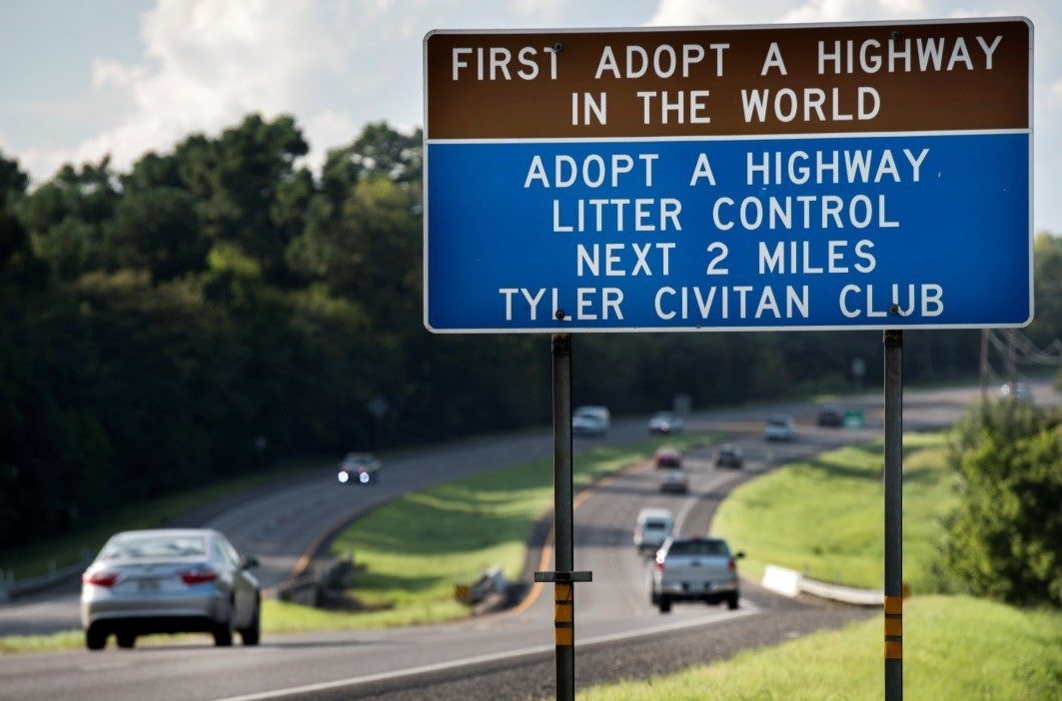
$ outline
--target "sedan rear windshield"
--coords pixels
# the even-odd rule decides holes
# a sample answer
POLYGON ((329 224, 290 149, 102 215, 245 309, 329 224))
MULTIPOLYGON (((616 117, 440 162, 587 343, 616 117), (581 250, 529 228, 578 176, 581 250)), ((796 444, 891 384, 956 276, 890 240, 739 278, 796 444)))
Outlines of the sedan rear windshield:
POLYGON ((141 536, 122 539, 110 544, 102 555, 103 559, 130 559, 172 557, 202 557, 206 555, 207 549, 205 538, 197 536, 171 537, 149 536, 141 536))

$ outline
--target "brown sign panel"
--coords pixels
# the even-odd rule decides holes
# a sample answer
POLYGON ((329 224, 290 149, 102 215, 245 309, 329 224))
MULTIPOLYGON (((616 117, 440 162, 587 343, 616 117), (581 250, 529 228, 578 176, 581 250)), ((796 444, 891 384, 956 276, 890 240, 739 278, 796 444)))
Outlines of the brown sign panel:
POLYGON ((565 139, 732 136, 1030 129, 1032 24, 1021 18, 982 20, 880 23, 845 25, 733 27, 587 31, 487 32, 433 31, 425 39, 426 139, 565 139))

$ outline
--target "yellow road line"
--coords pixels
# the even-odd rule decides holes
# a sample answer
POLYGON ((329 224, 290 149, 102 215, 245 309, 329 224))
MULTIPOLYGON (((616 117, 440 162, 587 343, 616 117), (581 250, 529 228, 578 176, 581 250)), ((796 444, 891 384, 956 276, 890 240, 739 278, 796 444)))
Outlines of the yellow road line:
MULTIPOLYGON (((510 612, 515 615, 525 612, 536 602, 542 591, 543 583, 535 581, 526 598, 510 612)), ((551 527, 544 545, 538 566, 535 571, 547 571, 553 559, 553 548, 551 544, 554 539, 554 529, 551 527)), ((574 496, 572 507, 573 511, 579 507, 593 492, 593 487, 588 487, 574 496)), ((597 482, 594 486, 599 487, 607 485, 616 479, 620 475, 610 475, 597 482)), ((631 471, 649 464, 647 460, 634 465, 631 471)))

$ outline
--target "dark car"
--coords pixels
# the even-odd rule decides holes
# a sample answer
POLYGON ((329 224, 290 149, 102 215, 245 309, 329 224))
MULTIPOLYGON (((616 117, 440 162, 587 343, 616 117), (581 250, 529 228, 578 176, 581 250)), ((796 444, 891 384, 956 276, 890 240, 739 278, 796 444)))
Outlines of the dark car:
POLYGON ((660 469, 682 469, 682 454, 678 449, 670 447, 660 447, 655 451, 653 459, 654 467, 660 469))
POLYGON ((341 463, 338 474, 338 481, 343 484, 365 485, 378 482, 380 478, 382 467, 380 460, 370 453, 348 453, 341 463))
POLYGON ((133 648, 139 635, 202 632, 212 633, 216 646, 231 646, 234 632, 239 633, 244 645, 258 645, 260 637, 261 592, 259 582, 247 570, 259 564, 254 557, 241 557, 222 533, 212 529, 148 529, 122 532, 111 537, 82 576, 80 615, 88 650, 102 650, 113 633, 120 648, 133 648))
POLYGON ((724 468, 743 469, 743 451, 739 446, 732 444, 723 444, 718 449, 715 455, 715 466, 718 468, 724 468))
POLYGON ((840 427, 844 425, 844 413, 840 407, 834 406, 828 406, 822 408, 819 412, 817 418, 817 424, 822 427, 840 427))

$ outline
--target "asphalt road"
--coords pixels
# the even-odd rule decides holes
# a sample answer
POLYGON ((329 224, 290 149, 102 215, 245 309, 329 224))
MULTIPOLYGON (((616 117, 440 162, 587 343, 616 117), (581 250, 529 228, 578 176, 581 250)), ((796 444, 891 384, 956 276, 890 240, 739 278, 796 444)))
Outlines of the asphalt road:
MULTIPOLYGON (((260 647, 216 650, 208 639, 93 653, 85 651, 0 656, 0 699, 43 700, 82 698, 230 701, 274 698, 501 699, 549 698, 553 694, 552 596, 533 593, 528 606, 455 624, 387 631, 264 637, 260 647)), ((802 438, 794 444, 765 444, 760 436, 765 414, 780 408, 705 413, 694 417, 691 427, 743 432, 749 466, 742 472, 714 470, 705 454, 691 453, 691 495, 660 495, 651 470, 641 466, 606 481, 579 502, 575 518, 576 568, 593 570, 594 582, 578 585, 576 596, 577 684, 665 671, 728 656, 741 649, 780 641, 877 612, 785 599, 745 583, 741 609, 677 604, 672 614, 663 616, 650 606, 645 588, 646 565, 630 544, 630 530, 639 507, 665 503, 679 515, 682 532, 705 532, 718 502, 737 484, 786 461, 843 443, 882 436, 880 400, 865 399, 866 429, 858 431, 813 428, 814 408, 788 407, 801 424, 802 438)), ((396 493, 552 454, 549 435, 540 433, 390 458, 383 483, 369 490, 340 489, 328 466, 321 476, 210 514, 207 523, 225 529, 239 546, 262 557, 264 583, 278 583, 320 539, 321 535, 396 493)), ((910 430, 951 424, 977 393, 951 391, 905 396, 904 425, 910 430)), ((28 618, 34 606, 64 607, 62 600, 2 607, 0 626, 28 618)), ((644 421, 619 422, 609 441, 627 441, 645 436, 644 421)), ((579 439, 577 448, 595 442, 579 439)))

